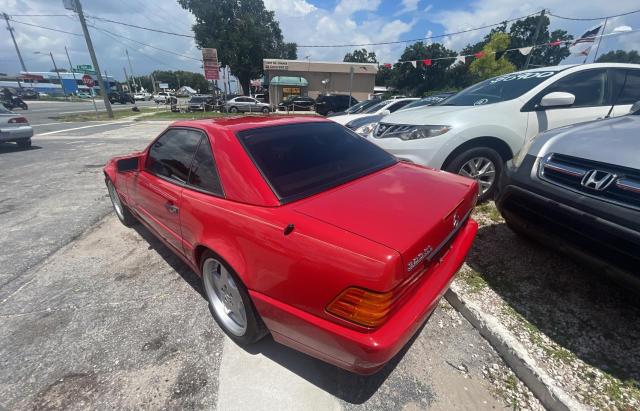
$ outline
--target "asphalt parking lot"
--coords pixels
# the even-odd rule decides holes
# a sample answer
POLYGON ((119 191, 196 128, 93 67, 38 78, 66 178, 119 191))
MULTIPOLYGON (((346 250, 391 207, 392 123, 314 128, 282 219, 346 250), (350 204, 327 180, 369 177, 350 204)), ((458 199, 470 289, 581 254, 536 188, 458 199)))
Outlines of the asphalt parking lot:
POLYGON ((103 132, 61 133, 34 138, 32 150, 20 151, 10 144, 0 145, 0 257, 0 318, 4 332, 0 336, 0 408, 14 409, 195 408, 240 409, 363 409, 379 410, 414 409, 495 409, 514 407, 540 409, 540 405, 477 331, 443 300, 414 341, 379 373, 371 377, 358 377, 267 340, 246 351, 225 337, 211 317, 198 278, 144 228, 126 229, 113 216, 100 168, 109 157, 144 147, 167 124, 142 122, 103 132))

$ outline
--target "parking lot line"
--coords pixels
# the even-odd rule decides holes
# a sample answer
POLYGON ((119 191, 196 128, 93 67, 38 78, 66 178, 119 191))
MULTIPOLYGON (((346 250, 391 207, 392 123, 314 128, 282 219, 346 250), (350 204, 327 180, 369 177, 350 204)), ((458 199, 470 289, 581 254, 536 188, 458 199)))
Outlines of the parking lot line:
POLYGON ((43 136, 62 133, 64 132, 77 130, 95 127, 103 126, 108 125, 121 124, 133 122, 131 120, 127 120, 125 121, 121 121, 107 122, 103 123, 84 126, 65 129, 48 132, 39 134, 36 134, 36 136, 43 136))

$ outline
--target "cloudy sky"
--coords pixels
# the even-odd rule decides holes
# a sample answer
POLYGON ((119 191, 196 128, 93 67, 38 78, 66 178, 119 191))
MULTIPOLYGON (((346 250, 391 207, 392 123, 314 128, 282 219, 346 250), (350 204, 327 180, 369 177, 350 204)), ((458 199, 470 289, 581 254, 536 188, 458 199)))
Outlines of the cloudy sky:
MULTIPOLYGON (((533 13, 545 8, 558 15, 572 17, 595 17, 622 13, 639 8, 637 0, 618 0, 611 2, 596 0, 567 1, 563 0, 437 0, 264 0, 266 7, 275 11, 286 40, 302 45, 389 42, 425 38, 481 26, 533 13)), ((12 16, 16 38, 29 71, 48 71, 52 66, 48 52, 53 52, 57 65, 69 68, 63 48, 67 46, 73 64, 91 64, 83 37, 76 35, 82 32, 77 18, 63 8, 61 0, 1 0, 0 11, 12 16), (72 34, 50 31, 33 25, 59 29, 72 34)), ((135 74, 146 74, 155 69, 200 71, 199 52, 192 39, 150 32, 106 22, 89 17, 90 31, 101 67, 117 78, 124 79, 123 67, 127 65, 125 49, 129 51, 135 74), (180 57, 158 49, 176 52, 180 57)), ((173 0, 82 0, 85 14, 189 35, 193 17, 173 0)), ((353 47, 301 48, 297 49, 299 58, 309 57, 313 60, 341 61, 346 52, 352 51, 353 47)), ((20 67, 10 36, 4 34, 0 39, 0 72, 17 73, 20 67)), ((640 49, 640 36, 639 32, 622 36, 610 37, 602 42, 600 53, 613 49, 640 49)), ((434 40, 456 50, 483 37, 490 29, 434 40)), ((561 20, 551 17, 551 29, 564 28, 577 37, 598 22, 561 20)), ((400 44, 366 47, 378 55, 381 62, 395 62, 407 44, 400 44)), ((607 32, 624 25, 640 31, 640 13, 612 19, 607 24, 607 32)), ((570 57, 566 63, 577 62, 577 57, 570 57)))

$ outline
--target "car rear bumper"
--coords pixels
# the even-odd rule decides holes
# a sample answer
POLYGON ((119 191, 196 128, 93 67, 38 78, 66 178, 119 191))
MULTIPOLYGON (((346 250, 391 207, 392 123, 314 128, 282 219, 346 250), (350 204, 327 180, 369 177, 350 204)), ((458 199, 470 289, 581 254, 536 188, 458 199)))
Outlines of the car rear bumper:
POLYGON ((605 213, 630 219, 629 210, 621 212, 618 206, 609 203, 588 198, 551 185, 543 190, 521 185, 512 179, 511 171, 506 167, 501 177, 501 186, 495 203, 510 227, 540 242, 544 245, 563 252, 587 264, 595 271, 608 275, 640 290, 640 233, 632 228, 633 223, 626 224, 606 218, 605 213), (586 209, 600 210, 597 214, 586 209))
POLYGON ((477 223, 469 219, 440 261, 427 269, 411 293, 382 326, 370 332, 361 332, 318 317, 257 292, 249 291, 259 313, 276 341, 334 365, 359 374, 372 374, 378 371, 402 349, 426 320, 435 308, 464 261, 477 231, 477 223))
POLYGON ((33 136, 33 128, 30 126, 21 126, 19 127, 12 127, 0 128, 0 141, 12 141, 30 138, 33 136))

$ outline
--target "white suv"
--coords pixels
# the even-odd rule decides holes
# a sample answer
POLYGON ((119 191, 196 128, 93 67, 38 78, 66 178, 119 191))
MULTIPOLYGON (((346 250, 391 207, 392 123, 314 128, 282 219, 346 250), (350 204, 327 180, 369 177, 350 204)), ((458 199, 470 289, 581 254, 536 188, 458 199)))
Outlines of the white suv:
POLYGON ((479 179, 482 201, 493 195, 496 180, 503 167, 504 162, 512 158, 522 147, 525 141, 546 130, 581 122, 628 113, 632 104, 640 99, 640 64, 595 63, 591 64, 547 67, 513 73, 486 80, 467 88, 438 105, 402 110, 384 117, 368 137, 372 141, 401 159, 479 179))

